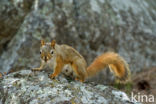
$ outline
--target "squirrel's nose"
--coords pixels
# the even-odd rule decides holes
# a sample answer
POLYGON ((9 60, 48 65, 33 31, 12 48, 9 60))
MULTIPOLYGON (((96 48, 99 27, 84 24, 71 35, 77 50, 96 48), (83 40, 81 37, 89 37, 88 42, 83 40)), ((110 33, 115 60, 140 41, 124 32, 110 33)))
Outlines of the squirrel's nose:
POLYGON ((45 55, 45 62, 47 62, 47 57, 45 55))

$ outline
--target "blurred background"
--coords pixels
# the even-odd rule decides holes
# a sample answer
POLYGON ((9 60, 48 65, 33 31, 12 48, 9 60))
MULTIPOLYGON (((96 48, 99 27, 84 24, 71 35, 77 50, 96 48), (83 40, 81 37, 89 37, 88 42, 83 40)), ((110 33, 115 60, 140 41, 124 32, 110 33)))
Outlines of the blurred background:
MULTIPOLYGON (((96 56, 108 51, 113 51, 118 53, 125 58, 129 65, 132 72, 133 79, 137 86, 140 80, 147 82, 151 88, 155 89, 156 84, 154 79, 156 74, 156 0, 0 0, 0 73, 16 71, 24 69, 28 69, 39 66, 40 62, 39 50, 40 44, 40 40, 43 39, 49 42, 54 39, 56 40, 58 44, 67 44, 73 47, 79 51, 85 58, 88 64, 90 64, 96 56)), ((95 82, 103 83, 107 83, 111 79, 108 71, 100 73, 100 77, 94 78, 95 82), (103 78, 101 82, 101 77, 105 77, 103 78)))

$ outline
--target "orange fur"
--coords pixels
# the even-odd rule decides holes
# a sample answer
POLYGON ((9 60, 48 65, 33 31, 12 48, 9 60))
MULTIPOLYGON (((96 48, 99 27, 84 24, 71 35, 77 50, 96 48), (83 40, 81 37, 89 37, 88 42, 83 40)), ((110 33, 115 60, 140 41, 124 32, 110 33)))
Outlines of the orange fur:
POLYGON ((62 71, 64 64, 61 58, 62 57, 57 57, 56 62, 58 63, 53 73, 53 74, 50 75, 50 79, 51 77, 52 79, 56 77, 57 75, 58 77, 58 74, 62 71))
POLYGON ((124 80, 129 80, 130 74, 130 72, 128 66, 123 58, 117 54, 112 52, 109 52, 105 53, 97 57, 93 62, 87 69, 88 77, 95 75, 95 74, 108 66, 109 66, 114 73, 119 79, 124 80))
POLYGON ((45 41, 43 40, 41 40, 41 46, 45 45, 45 41))

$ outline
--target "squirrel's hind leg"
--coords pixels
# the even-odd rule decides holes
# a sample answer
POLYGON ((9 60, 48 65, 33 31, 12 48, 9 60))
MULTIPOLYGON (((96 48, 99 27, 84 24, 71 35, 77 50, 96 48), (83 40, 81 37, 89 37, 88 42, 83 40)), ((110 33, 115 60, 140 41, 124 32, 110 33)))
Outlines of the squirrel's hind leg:
POLYGON ((80 72, 77 65, 73 63, 72 65, 71 65, 73 70, 76 75, 75 80, 77 80, 81 82, 84 82, 85 80, 85 75, 84 77, 83 73, 80 72))

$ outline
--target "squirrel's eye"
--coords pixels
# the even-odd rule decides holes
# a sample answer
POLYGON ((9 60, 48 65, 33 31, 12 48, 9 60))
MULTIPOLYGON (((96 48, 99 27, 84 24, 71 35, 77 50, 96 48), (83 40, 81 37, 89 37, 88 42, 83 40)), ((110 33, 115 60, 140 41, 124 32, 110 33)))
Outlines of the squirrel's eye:
POLYGON ((51 54, 53 54, 53 51, 51 51, 51 54))

